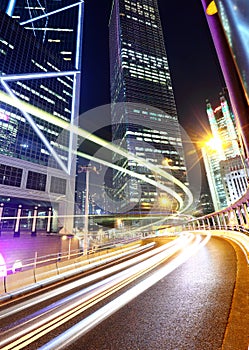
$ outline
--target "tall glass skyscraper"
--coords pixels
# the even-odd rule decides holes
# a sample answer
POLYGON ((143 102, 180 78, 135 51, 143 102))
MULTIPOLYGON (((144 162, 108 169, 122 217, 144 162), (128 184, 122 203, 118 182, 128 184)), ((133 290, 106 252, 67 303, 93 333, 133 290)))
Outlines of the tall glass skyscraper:
POLYGON ((53 0, 49 1, 45 0, 4 0, 5 5, 1 5, 3 9, 5 9, 7 14, 18 21, 27 31, 31 32, 38 41, 49 46, 51 50, 61 55, 64 60, 70 61, 74 62, 76 54, 76 44, 78 32, 77 32, 79 21, 78 22, 79 10, 78 1, 68 0, 59 0, 61 1, 53 0))
MULTIPOLYGON (((202 152, 206 173, 211 194, 215 210, 219 210, 224 208, 231 203, 231 196, 228 196, 229 185, 224 182, 226 175, 224 168, 229 168, 234 163, 239 164, 240 168, 243 168, 245 164, 241 154, 238 135, 231 110, 225 97, 221 94, 220 99, 220 105, 215 108, 213 108, 210 102, 207 102, 206 109, 212 134, 212 139, 202 148, 202 152)), ((244 190, 241 190, 240 194, 244 194, 244 190)))
MULTIPOLYGON (((109 23, 110 43, 110 72, 113 130, 113 142, 117 143, 132 154, 168 172, 184 184, 188 186, 181 133, 176 108, 171 78, 160 19, 157 1, 153 0, 136 1, 132 0, 114 0, 109 23)), ((123 173, 118 170, 114 175, 114 188, 116 192, 116 199, 122 203, 120 210, 125 210, 128 201, 136 210, 141 211, 159 210, 163 207, 174 210, 178 209, 177 201, 165 191, 156 189, 151 183, 142 182, 138 183, 133 178, 129 181, 123 173)), ((114 156, 113 161, 122 167, 144 175, 164 185, 177 193, 182 191, 171 182, 160 176, 155 176, 144 164, 140 164, 131 159, 124 159, 114 156)))
MULTIPOLYGON (((79 98, 83 12, 83 1, 16 1, 1 1, 0 42, 0 132, 0 200, 4 209, 0 212, 4 216, 47 216, 47 220, 36 220, 37 227, 48 231, 52 229, 56 230, 62 226, 71 234, 73 226, 75 175, 76 169, 76 159, 73 151, 77 148, 77 140, 70 127, 77 125, 79 98), (58 216, 68 216, 59 220, 54 219, 58 216), (54 216, 53 222, 49 219, 54 216)), ((3 229, 12 229, 19 230, 23 228, 35 230, 34 220, 5 221, 3 229)))

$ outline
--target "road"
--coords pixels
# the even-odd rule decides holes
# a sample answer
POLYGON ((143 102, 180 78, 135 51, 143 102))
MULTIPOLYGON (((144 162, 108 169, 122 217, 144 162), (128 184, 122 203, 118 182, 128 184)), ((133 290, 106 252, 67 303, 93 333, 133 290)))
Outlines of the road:
POLYGON ((213 239, 206 246, 188 261, 145 292, 72 345, 66 349, 109 350, 213 350, 221 349, 231 303, 236 275, 236 255, 230 244, 224 241, 213 239))
MULTIPOLYGON (((69 349, 119 350, 126 349, 164 349, 168 350, 181 349, 221 349, 230 309, 236 275, 236 255, 232 246, 225 241, 218 239, 212 239, 209 243, 182 265, 177 267, 176 260, 183 257, 182 252, 171 251, 175 247, 170 247, 162 253, 158 252, 157 257, 163 254, 158 262, 151 260, 146 267, 147 259, 140 263, 143 267, 138 269, 139 263, 129 268, 124 268, 110 278, 106 277, 83 286, 68 286, 60 295, 58 287, 53 296, 45 294, 35 298, 28 298, 29 303, 33 300, 33 304, 26 308, 23 301, 18 304, 21 312, 17 312, 17 305, 12 306, 14 311, 8 315, 12 307, 1 308, 0 313, 3 323, 0 349, 58 349, 62 348, 69 349), (23 334, 29 333, 22 338, 23 345, 13 346, 18 333, 23 334), (35 335, 32 343, 25 342, 33 331, 35 335), (152 271, 148 266, 157 265, 152 271), (134 275, 140 276, 134 282, 134 275), (49 324, 53 318, 55 325, 49 324), (69 310, 73 317, 69 317, 69 310), (64 322, 67 317, 69 322, 64 322), (44 337, 39 336, 44 332, 44 337), (11 341, 9 337, 14 337, 11 341), (89 300, 91 305, 89 309, 89 300)), ((192 249, 196 243, 193 239, 188 245, 192 249)))

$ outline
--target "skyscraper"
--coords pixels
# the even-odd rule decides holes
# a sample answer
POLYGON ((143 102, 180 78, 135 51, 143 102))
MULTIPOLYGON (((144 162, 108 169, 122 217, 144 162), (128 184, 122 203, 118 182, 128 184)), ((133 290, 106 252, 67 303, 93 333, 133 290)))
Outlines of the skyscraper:
MULTIPOLYGON (((186 169, 182 142, 168 61, 165 49, 164 41, 157 1, 153 0, 136 1, 130 0, 114 0, 109 23, 110 43, 110 71, 113 133, 113 142, 117 143, 132 154, 168 172, 185 185, 188 185, 186 174, 186 169)), ((118 170, 114 175, 114 187, 116 191, 116 199, 124 206, 120 210, 125 210, 127 202, 140 211, 160 210, 164 206, 169 209, 178 210, 176 199, 162 190, 158 190, 151 184, 142 181, 138 182, 131 178, 130 180, 118 170)), ((182 192, 178 186, 160 176, 156 176, 143 164, 139 164, 131 159, 120 159, 115 155, 113 161, 122 167, 144 175, 161 183, 176 193, 182 192)))
POLYGON ((79 18, 82 14, 78 7, 79 2, 72 0, 49 1, 43 0, 4 0, 1 6, 3 10, 5 10, 8 15, 15 19, 41 43, 49 45, 49 49, 62 56, 63 60, 75 62, 76 55, 78 55, 76 43, 77 41, 79 18))
POLYGON ((0 6, 7 14, 1 12, 0 49, 0 135, 1 141, 0 194, 3 207, 2 216, 37 216, 37 220, 6 221, 4 229, 13 229, 17 232, 24 228, 34 231, 38 228, 49 231, 63 226, 68 232, 72 232, 74 207, 74 195, 76 159, 73 151, 76 149, 76 137, 70 128, 77 125, 79 98, 83 14, 83 1, 62 1, 58 2, 54 1, 3 1, 0 6), (68 215, 67 218, 56 219, 58 215, 63 216, 68 215), (41 220, 43 215, 48 219, 41 220))
MULTIPOLYGON (((211 194, 215 210, 218 210, 224 208, 233 201, 235 197, 238 198, 237 194, 231 196, 228 187, 227 180, 224 178, 231 176, 228 173, 228 169, 235 168, 235 163, 237 168, 243 169, 245 164, 243 158, 240 148, 239 140, 232 112, 226 99, 222 94, 220 97, 220 105, 215 108, 212 107, 211 103, 207 101, 206 109, 212 134, 212 138, 206 144, 202 149, 202 153, 208 181, 211 194)), ((241 189, 237 191, 242 196, 245 191, 240 185, 241 189)), ((233 179, 236 174, 240 177, 242 176, 236 170, 233 174, 233 179)))

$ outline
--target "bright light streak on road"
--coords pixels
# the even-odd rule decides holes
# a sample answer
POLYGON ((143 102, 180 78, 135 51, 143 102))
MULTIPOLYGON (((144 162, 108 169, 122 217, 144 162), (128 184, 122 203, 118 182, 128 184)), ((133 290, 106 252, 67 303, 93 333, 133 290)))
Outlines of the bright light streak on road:
MULTIPOLYGON (((114 273, 124 268, 126 268, 145 259, 146 259, 160 251, 161 250, 153 250, 142 255, 111 267, 88 276, 76 281, 70 283, 65 286, 57 288, 54 290, 43 294, 37 297, 33 298, 0 312, 0 319, 3 319, 23 310, 30 308, 38 303, 48 300, 54 297, 62 294, 68 291, 73 289, 95 281, 100 278, 103 278, 111 273, 114 273)), ((109 254, 102 255, 101 265, 113 261, 109 254)), ((91 269, 100 265, 98 260, 97 263, 89 263, 89 259, 88 261, 87 270, 91 269)), ((134 248, 136 249, 129 250, 128 254, 132 254, 137 253, 141 251, 141 247, 134 248)), ((142 247, 143 251, 144 249, 153 247, 154 245, 152 242, 142 247)), ((117 254, 117 252, 115 258, 121 258, 127 255, 127 253, 117 254)), ((91 259, 93 260, 99 259, 99 257, 91 259)), ((169 247, 171 244, 169 242, 169 247)), ((112 253, 115 254, 115 252, 112 253)))
MULTIPOLYGON (((147 259, 141 262, 140 257, 132 259, 139 263, 103 280, 79 292, 68 298, 64 299, 59 303, 55 303, 51 310, 44 309, 43 314, 20 325, 13 330, 3 333, 0 345, 1 349, 21 349, 37 339, 75 317, 91 306, 115 292, 141 275, 151 270, 155 267, 174 255, 178 252, 180 253, 168 264, 168 268, 162 270, 164 276, 185 261, 202 245, 200 236, 190 235, 183 235, 177 239, 150 252, 145 253, 147 259), (153 256, 150 255, 156 252, 157 254, 153 256)), ((138 292, 146 289, 160 279, 158 274, 156 271, 155 276, 151 281, 151 278, 147 279, 145 284, 139 284, 139 289, 133 289, 131 294, 124 293, 124 297, 127 302, 136 296, 138 292)), ((97 321, 101 322, 103 318, 103 314, 96 313, 94 323, 92 318, 88 319, 90 323, 88 326, 84 325, 84 330, 92 328, 97 321)), ((111 311, 105 310, 104 314, 108 315, 123 304, 117 301, 114 306, 111 302, 111 311)), ((123 268, 129 266, 129 262, 125 262, 121 264, 123 268)), ((117 267, 115 266, 111 268, 113 272, 117 267)), ((98 275, 102 277, 102 270, 98 275)), ((58 349, 57 344, 53 349, 58 349)), ((66 289, 68 292, 68 285, 66 289)))
POLYGON ((65 332, 40 348, 40 350, 57 350, 62 349, 75 341, 81 337, 104 320, 110 316, 135 298, 149 288, 155 284, 185 262, 210 240, 210 236, 208 236, 202 241, 199 235, 194 243, 186 248, 179 255, 157 271, 151 276, 147 278, 118 297, 106 305, 65 332))

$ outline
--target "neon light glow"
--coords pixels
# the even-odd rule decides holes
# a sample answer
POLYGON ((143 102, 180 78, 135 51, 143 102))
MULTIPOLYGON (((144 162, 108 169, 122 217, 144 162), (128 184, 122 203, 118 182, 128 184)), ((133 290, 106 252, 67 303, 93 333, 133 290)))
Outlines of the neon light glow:
POLYGON ((223 107, 219 106, 215 108, 214 113, 215 113, 220 110, 221 110, 221 108, 223 107))
POLYGON ((43 78, 51 78, 61 76, 71 75, 75 75, 75 73, 81 73, 78 71, 64 71, 62 72, 55 72, 37 73, 18 74, 16 74, 6 75, 1 77, 1 81, 7 81, 26 80, 43 78))
POLYGON ((47 17, 58 13, 69 9, 74 7, 83 3, 83 0, 81 0, 81 1, 74 4, 69 5, 65 7, 57 9, 57 10, 50 12, 40 16, 38 16, 29 20, 25 21, 20 23, 20 25, 25 25, 25 24, 33 22, 43 18, 47 18, 47 17))
POLYGON ((6 11, 6 14, 10 16, 11 18, 12 16, 14 11, 16 0, 10 0, 6 11))
POLYGON ((76 69, 79 69, 80 63, 80 53, 82 50, 82 46, 83 28, 83 15, 82 17, 84 2, 82 2, 79 6, 78 19, 77 36, 76 48, 76 52, 75 65, 76 69))
MULTIPOLYGON (((39 137, 58 163, 62 169, 64 171, 68 174, 70 174, 70 169, 72 142, 72 133, 70 133, 69 157, 67 169, 61 159, 51 145, 47 139, 41 131, 36 124, 33 119, 24 107, 22 103, 13 93, 7 84, 6 81, 26 80, 44 78, 53 78, 53 77, 73 75, 75 79, 77 74, 81 72, 77 71, 67 71, 65 72, 55 72, 37 73, 31 74, 33 73, 24 74, 10 75, 6 75, 0 79, 1 82, 5 89, 12 98, 12 104, 15 99, 17 109, 18 107, 39 137)), ((71 123, 74 118, 76 111, 73 111, 71 118, 71 123)))
POLYGON ((1 79, 0 81, 5 89, 16 103, 16 104, 31 126, 36 133, 40 138, 44 144, 53 156, 63 170, 67 173, 68 173, 68 171, 64 164, 49 142, 44 135, 40 130, 37 125, 33 120, 31 116, 22 108, 22 104, 18 101, 20 101, 13 93, 7 84, 1 79))

